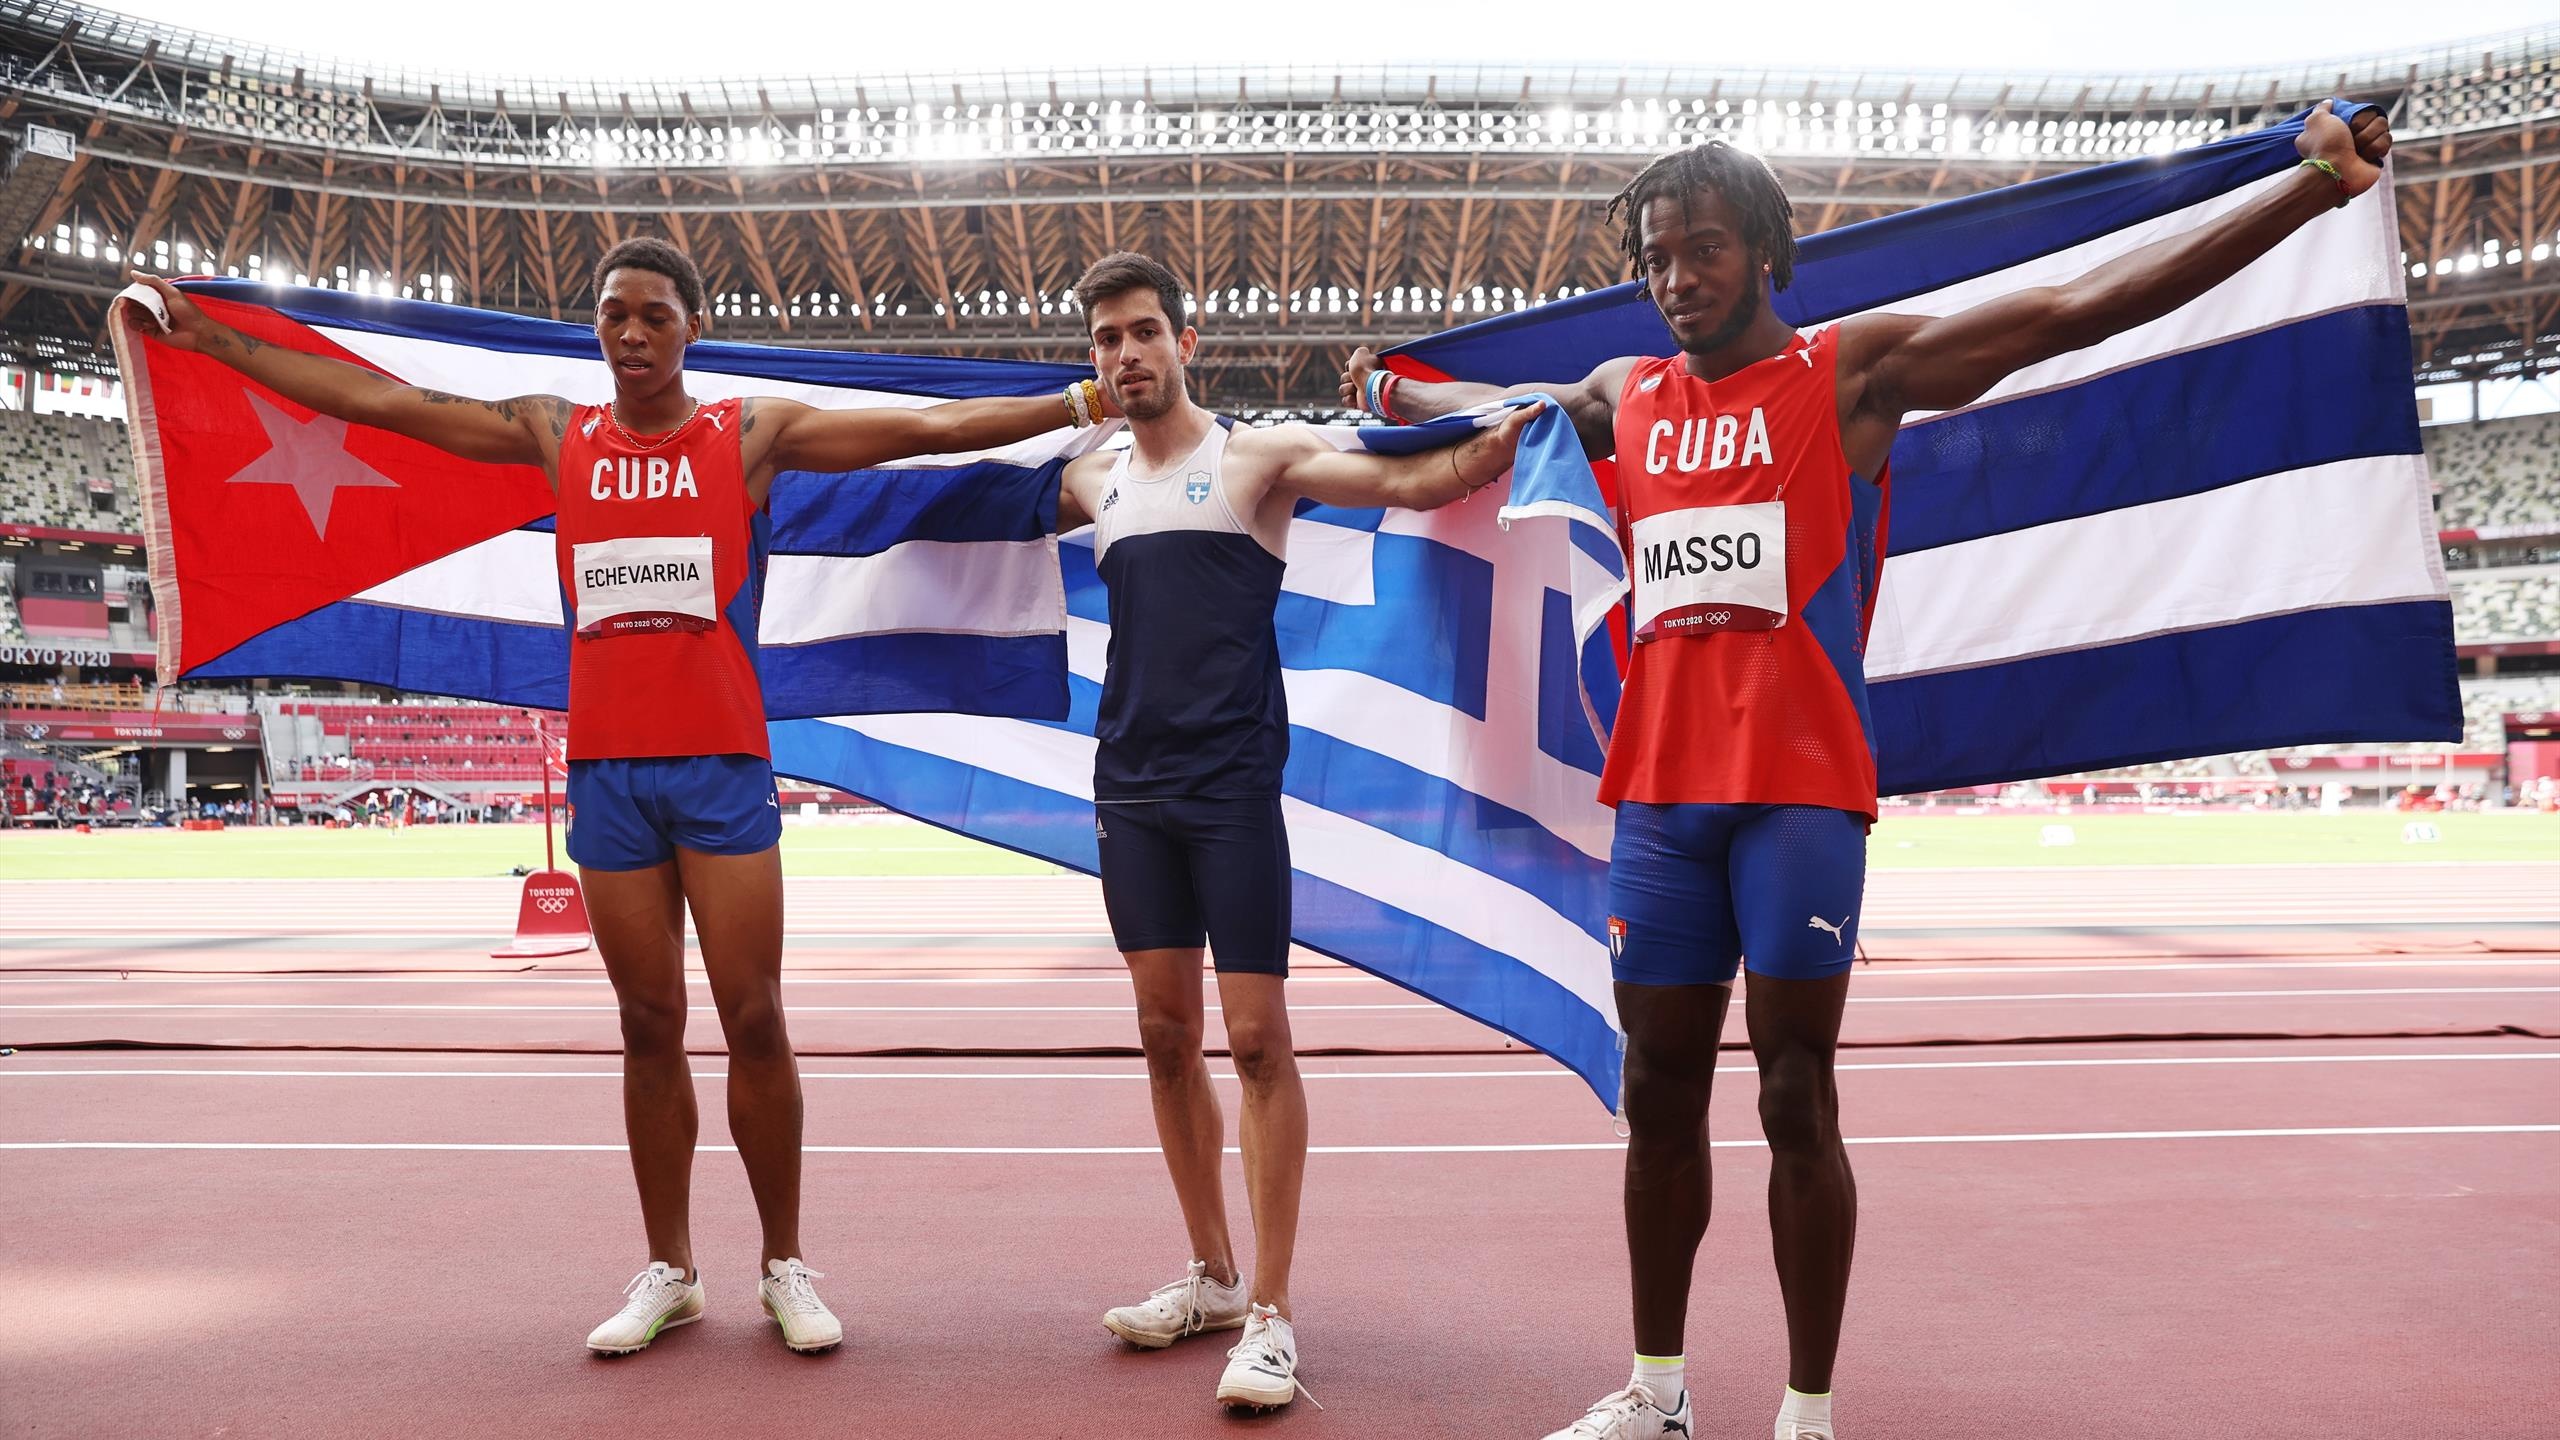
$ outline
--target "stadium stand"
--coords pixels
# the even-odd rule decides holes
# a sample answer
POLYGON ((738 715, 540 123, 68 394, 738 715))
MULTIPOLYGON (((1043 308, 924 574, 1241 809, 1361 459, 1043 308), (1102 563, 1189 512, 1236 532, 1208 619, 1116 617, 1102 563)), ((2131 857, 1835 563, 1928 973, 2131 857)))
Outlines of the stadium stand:
POLYGON ((2429 427, 2422 440, 2440 491, 2439 524, 2449 530, 2494 525, 2560 523, 2560 413, 2429 427))
POLYGON ((137 534, 141 527, 132 476, 133 462, 123 422, 79 416, 0 411, 0 522, 48 528, 119 534, 137 534))
POLYGON ((2525 677, 2494 677, 2466 682, 2463 691, 2466 726, 2465 748, 2495 749, 2502 742, 2502 717, 2508 714, 2560 712, 2560 676, 2529 676, 2525 677))
POLYGON ((283 783, 365 780, 439 782, 462 787, 540 782, 543 750, 531 712, 506 707, 419 700, 381 704, 360 701, 286 700, 271 707, 269 729, 293 755, 280 759, 276 780, 283 783))
POLYGON ((2560 566, 2551 566, 2548 574, 2502 575, 2494 578, 2458 580, 2453 588, 2457 641, 2466 644, 2495 640, 2540 639, 2560 634, 2560 566))
POLYGON ((27 638, 19 621, 13 596, 9 589, 4 575, 0 575, 0 644, 23 644, 27 638))

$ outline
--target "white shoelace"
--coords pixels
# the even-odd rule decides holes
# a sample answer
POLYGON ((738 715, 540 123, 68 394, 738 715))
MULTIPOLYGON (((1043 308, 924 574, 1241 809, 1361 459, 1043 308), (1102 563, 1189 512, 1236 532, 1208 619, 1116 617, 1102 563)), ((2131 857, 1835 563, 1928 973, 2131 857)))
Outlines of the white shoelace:
POLYGON ((1612 1426, 1623 1417, 1631 1417, 1643 1411, 1662 1413, 1650 1398, 1630 1388, 1610 1395, 1597 1402, 1566 1432, 1569 1436, 1588 1437, 1606 1437, 1611 1434, 1612 1426))
POLYGON ((1285 1372, 1290 1378, 1294 1393, 1306 1399, 1320 1412, 1325 1409, 1297 1376, 1295 1358, 1286 1356, 1272 1340, 1273 1326, 1260 1313, 1250 1316, 1243 1338, 1226 1353, 1230 1360, 1241 1358, 1261 1362, 1274 1372, 1285 1372))
POLYGON ((823 1272, 816 1272, 795 1260, 787 1261, 784 1275, 769 1278, 774 1281, 780 1293, 780 1303, 795 1314, 810 1315, 826 1313, 825 1307, 815 1294, 811 1281, 825 1277, 823 1272))
POLYGON ((633 1315, 644 1315, 659 1307, 663 1296, 670 1290, 682 1290, 687 1284, 680 1272, 652 1267, 639 1272, 623 1291, 629 1299, 622 1313, 633 1315))
POLYGON ((1185 1277, 1153 1291, 1152 1299, 1173 1302, 1178 1305, 1177 1315, 1182 1324, 1183 1334, 1187 1335, 1202 1329, 1205 1324, 1205 1308, 1201 1302, 1200 1291, 1206 1280, 1205 1267, 1195 1265, 1185 1277))

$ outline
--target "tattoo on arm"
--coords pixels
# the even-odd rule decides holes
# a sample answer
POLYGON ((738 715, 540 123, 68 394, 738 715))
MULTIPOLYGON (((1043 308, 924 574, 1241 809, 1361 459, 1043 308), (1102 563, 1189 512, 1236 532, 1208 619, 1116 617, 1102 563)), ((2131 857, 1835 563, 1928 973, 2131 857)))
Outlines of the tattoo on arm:
POLYGON ((423 403, 439 406, 472 406, 484 409, 504 421, 520 425, 529 420, 538 420, 555 447, 563 442, 573 408, 566 400, 551 396, 522 396, 490 401, 460 396, 426 387, 416 387, 423 403))
POLYGON ((740 435, 742 439, 756 428, 762 412, 761 397, 749 397, 741 404, 742 415, 740 435))
POLYGON ((514 397, 497 401, 486 401, 470 397, 464 397, 420 386, 419 394, 425 404, 445 406, 476 406, 490 411, 510 423, 517 423, 536 405, 547 403, 547 397, 514 397))
POLYGON ((268 343, 244 333, 226 328, 213 334, 202 346, 207 352, 218 356, 228 353, 242 360, 260 350, 268 347, 268 343))

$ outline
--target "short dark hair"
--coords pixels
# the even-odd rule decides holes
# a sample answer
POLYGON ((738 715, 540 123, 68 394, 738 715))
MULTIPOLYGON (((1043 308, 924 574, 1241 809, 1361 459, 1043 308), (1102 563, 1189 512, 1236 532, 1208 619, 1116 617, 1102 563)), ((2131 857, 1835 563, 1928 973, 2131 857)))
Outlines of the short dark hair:
POLYGON ((614 246, 599 260, 591 279, 600 304, 609 275, 617 269, 636 269, 661 274, 675 285, 688 312, 697 316, 707 314, 706 287, 696 263, 680 247, 655 236, 636 236, 614 246))
POLYGON ((1180 281, 1168 268, 1146 255, 1125 251, 1111 254, 1091 264, 1073 287, 1079 305, 1088 315, 1099 301, 1142 288, 1153 290, 1172 329, 1177 332, 1189 327, 1188 311, 1180 281))
POLYGON ((1722 140, 1710 140, 1700 145, 1665 155, 1647 165, 1608 203, 1607 218, 1619 231, 1620 245, 1633 273, 1641 274, 1641 219, 1647 204, 1666 199, 1685 205, 1701 189, 1713 189, 1738 214, 1749 251, 1768 264, 1775 289, 1782 291, 1790 286, 1797 252, 1792 205, 1775 175, 1763 160, 1722 140))

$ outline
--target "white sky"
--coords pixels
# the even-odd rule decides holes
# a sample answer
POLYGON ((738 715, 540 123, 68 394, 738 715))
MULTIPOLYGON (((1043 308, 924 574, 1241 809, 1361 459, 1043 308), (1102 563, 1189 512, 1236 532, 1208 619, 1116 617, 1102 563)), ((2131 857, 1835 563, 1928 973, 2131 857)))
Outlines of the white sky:
POLYGON ((1484 0, 1447 6, 1411 0, 1205 0, 1140 8, 1069 0, 961 0, 957 3, 606 0, 550 5, 519 0, 441 0, 429 6, 350 4, 345 0, 121 0, 109 9, 321 56, 393 62, 407 69, 566 78, 847 75, 1137 65, 1225 66, 1338 62, 1516 62, 2099 73, 2226 69, 2334 59, 2560 23, 2560 0, 2461 0, 2449 6, 2380 0, 2146 0, 2130 5, 2061 0, 1601 0, 1484 0))

